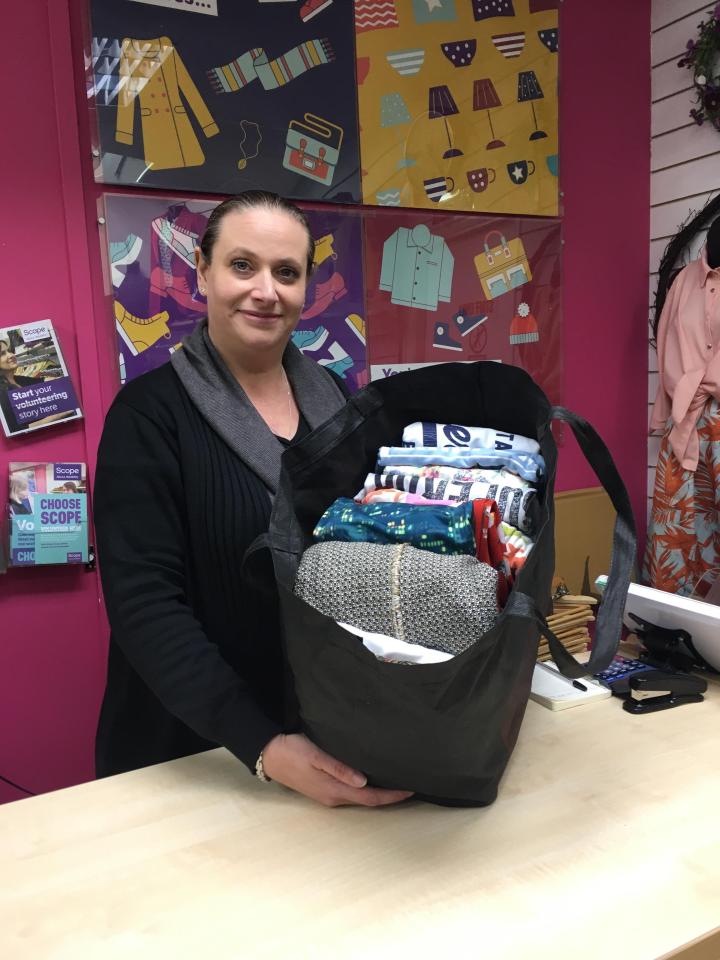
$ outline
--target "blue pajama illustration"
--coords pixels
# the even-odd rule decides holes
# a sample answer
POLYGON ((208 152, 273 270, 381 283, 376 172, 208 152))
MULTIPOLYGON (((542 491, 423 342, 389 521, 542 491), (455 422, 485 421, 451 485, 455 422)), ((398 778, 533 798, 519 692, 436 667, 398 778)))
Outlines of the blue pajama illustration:
POLYGON ((419 224, 411 229, 399 227, 384 243, 379 289, 391 292, 391 302, 396 305, 436 311, 439 301, 449 302, 451 298, 454 258, 443 237, 433 234, 425 224, 419 224))

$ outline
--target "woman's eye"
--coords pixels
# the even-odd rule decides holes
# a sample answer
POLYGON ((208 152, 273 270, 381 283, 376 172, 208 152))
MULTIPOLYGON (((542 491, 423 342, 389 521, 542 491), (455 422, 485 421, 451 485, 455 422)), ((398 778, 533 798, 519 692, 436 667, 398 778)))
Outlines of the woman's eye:
POLYGON ((250 266, 248 261, 244 260, 235 260, 232 264, 233 268, 238 271, 243 272, 249 270, 250 266))
POLYGON ((282 279, 291 281, 298 278, 298 272, 294 268, 290 267, 283 267, 279 269, 279 273, 282 279))

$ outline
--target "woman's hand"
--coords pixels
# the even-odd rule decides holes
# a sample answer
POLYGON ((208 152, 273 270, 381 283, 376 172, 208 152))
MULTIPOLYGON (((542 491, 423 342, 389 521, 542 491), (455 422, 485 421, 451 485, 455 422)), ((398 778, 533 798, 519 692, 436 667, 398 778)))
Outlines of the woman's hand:
POLYGON ((343 805, 381 806, 399 802, 413 796, 411 792, 376 788, 367 786, 366 776, 335 759, 312 743, 307 737, 301 734, 280 734, 271 740, 263 750, 263 768, 268 777, 328 807, 343 805))

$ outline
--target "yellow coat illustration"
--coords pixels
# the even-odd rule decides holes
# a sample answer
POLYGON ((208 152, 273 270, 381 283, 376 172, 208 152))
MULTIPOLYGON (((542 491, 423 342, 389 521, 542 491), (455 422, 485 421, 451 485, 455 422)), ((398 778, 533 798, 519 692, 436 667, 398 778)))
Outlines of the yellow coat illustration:
POLYGON ((116 124, 116 138, 118 142, 132 146, 135 106, 139 99, 145 161, 154 170, 169 169, 203 165, 205 157, 180 95, 184 97, 207 137, 215 136, 220 131, 169 37, 147 40, 123 39, 119 66, 121 89, 118 101, 116 124))

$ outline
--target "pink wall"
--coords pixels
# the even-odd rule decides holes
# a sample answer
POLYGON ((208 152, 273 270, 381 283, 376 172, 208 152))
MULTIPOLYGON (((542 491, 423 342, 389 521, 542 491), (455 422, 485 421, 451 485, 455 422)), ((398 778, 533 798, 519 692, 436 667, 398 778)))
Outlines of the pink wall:
MULTIPOLYGON (((561 183, 564 194, 563 304, 565 405, 588 419, 602 435, 630 492, 639 532, 644 537, 645 524, 649 230, 650 140, 650 0, 607 0, 600 9, 590 0, 576 0, 561 5, 560 118, 561 183)), ((594 477, 571 436, 561 452, 558 490, 596 486, 594 477)))
MULTIPOLYGON (((0 157, 3 221, 2 235, 3 325, 52 317, 86 415, 85 421, 42 431, 28 441, 0 439, 0 483, 5 483, 8 460, 88 460, 88 449, 96 442, 102 414, 98 404, 98 371, 87 265, 87 243, 80 172, 67 12, 63 4, 29 0, 4 12, 8 51, 2 59, 3 89, 13 92, 3 102, 3 128, 6 138, 0 157), (29 65, 27 43, 31 36, 34 68, 29 65)), ((92 776, 92 736, 103 680, 103 645, 97 575, 80 568, 12 570, 0 579, 0 773, 36 792, 54 789, 92 776)), ((0 800, 17 799, 20 794, 0 782, 0 800)))
MULTIPOLYGON (((564 297, 565 403, 592 421, 607 441, 629 488, 638 519, 644 519, 647 295, 649 198, 649 0, 607 0, 601 17, 590 0, 564 4, 561 17, 561 170, 565 199, 564 297)), ((72 0, 73 44, 66 1, 26 0, 5 12, 6 52, 1 65, 5 89, 19 92, 3 102, 3 129, 10 134, 12 147, 0 152, 4 231, 0 235, 4 300, 3 324, 51 317, 56 325, 85 410, 85 421, 44 431, 27 443, 0 439, 0 485, 9 460, 87 460, 91 480, 103 414, 115 390, 110 327, 100 268, 96 203, 100 191, 92 181, 88 120, 83 94, 81 33, 84 1, 72 0), (26 37, 33 36, 33 64, 49 64, 49 72, 28 68, 26 37)), ((38 793, 91 778, 94 728, 103 685, 107 633, 101 609, 97 574, 78 569, 18 570, 0 578, 0 773, 38 793)), ((595 485, 594 477, 569 438, 561 454, 560 490, 595 485)), ((0 783, 0 801, 16 799, 22 795, 0 783)))

